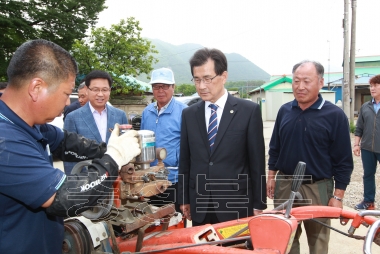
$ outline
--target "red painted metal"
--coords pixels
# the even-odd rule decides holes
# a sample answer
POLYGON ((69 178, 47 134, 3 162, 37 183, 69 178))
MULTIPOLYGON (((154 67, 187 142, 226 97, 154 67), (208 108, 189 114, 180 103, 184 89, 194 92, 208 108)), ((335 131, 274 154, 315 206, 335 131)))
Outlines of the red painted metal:
MULTIPOLYGON (((230 221, 211 225, 209 224, 201 226, 186 228, 170 228, 165 231, 156 231, 160 228, 147 230, 143 242, 141 252, 157 251, 161 250, 163 251, 153 253, 207 253, 211 254, 234 253, 255 253, 278 254, 287 253, 290 249, 297 226, 298 222, 313 218, 330 218, 335 219, 344 218, 352 220, 351 226, 357 228, 364 223, 370 225, 376 221, 376 217, 367 216, 363 218, 358 213, 344 210, 338 208, 323 206, 305 206, 292 209, 290 219, 284 218, 284 211, 277 212, 267 211, 258 216, 245 218, 235 221, 230 221), (249 231, 245 231, 238 236, 251 236, 252 243, 255 248, 253 251, 240 248, 225 247, 213 245, 212 242, 218 240, 222 240, 233 236, 233 234, 245 229, 245 227, 249 227, 249 231), (175 247, 179 247, 206 242, 210 242, 210 245, 205 245, 168 250, 175 247), (281 232, 281 238, 273 232, 281 232)), ((137 240, 137 236, 127 239, 116 238, 120 252, 134 252, 137 240)))

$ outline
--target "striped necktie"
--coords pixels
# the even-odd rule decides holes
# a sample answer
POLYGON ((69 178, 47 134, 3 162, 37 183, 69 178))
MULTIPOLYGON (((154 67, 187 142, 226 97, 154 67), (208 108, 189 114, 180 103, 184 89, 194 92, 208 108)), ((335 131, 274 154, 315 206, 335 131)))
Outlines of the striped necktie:
POLYGON ((218 106, 214 104, 210 104, 209 106, 211 109, 211 115, 209 121, 208 132, 208 136, 210 147, 210 151, 214 150, 213 149, 214 143, 216 137, 217 131, 217 110, 218 106))

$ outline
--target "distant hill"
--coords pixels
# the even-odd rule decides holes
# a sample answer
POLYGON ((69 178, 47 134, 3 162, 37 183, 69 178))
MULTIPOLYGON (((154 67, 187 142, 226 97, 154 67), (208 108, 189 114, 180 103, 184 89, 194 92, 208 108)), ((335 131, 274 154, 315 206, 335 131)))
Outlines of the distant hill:
MULTIPOLYGON (((156 48, 156 50, 160 52, 154 56, 160 61, 153 66, 155 68, 168 67, 172 69, 175 75, 176 84, 191 83, 192 76, 190 71, 189 60, 196 50, 204 47, 198 44, 185 44, 177 46, 157 39, 149 39, 156 48)), ((270 79, 270 75, 259 67, 241 55, 234 53, 226 54, 228 65, 228 70, 229 76, 228 81, 262 80, 267 81, 270 79)), ((144 74, 137 78, 148 83, 149 81, 144 74)))

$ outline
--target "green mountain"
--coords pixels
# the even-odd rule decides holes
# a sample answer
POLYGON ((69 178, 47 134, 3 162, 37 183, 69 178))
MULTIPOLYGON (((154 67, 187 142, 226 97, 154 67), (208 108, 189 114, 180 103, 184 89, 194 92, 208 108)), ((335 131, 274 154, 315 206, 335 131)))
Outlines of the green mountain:
MULTIPOLYGON (((189 60, 196 50, 204 47, 198 44, 192 44, 190 43, 177 46, 157 39, 149 39, 156 48, 159 53, 154 56, 160 61, 153 65, 154 69, 165 67, 171 68, 174 72, 176 84, 178 85, 187 83, 190 84, 192 78, 189 64, 189 60)), ((234 53, 226 54, 228 65, 228 72, 229 76, 228 81, 243 81, 260 80, 269 81, 270 75, 259 67, 241 55, 234 53)), ((148 83, 149 79, 144 75, 137 78, 148 83)))

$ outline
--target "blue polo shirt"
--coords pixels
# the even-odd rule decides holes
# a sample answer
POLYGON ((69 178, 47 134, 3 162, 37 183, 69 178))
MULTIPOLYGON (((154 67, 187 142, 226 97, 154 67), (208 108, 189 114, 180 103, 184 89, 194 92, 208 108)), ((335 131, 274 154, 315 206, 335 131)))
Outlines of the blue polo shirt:
MULTIPOLYGON (((173 98, 165 107, 163 107, 159 113, 156 107, 156 103, 152 103, 145 108, 142 114, 141 130, 150 130, 155 132, 156 147, 162 147, 167 149, 167 158, 163 161, 169 172, 168 180, 172 182, 173 184, 177 182, 180 148, 180 139, 182 110, 188 106, 180 102, 173 98)), ((150 166, 157 166, 157 160, 153 161, 150 166)))
POLYGON ((49 155, 49 150, 54 151, 63 139, 63 131, 49 124, 30 127, 10 109, 4 102, 0 100, 0 205, 0 253, 44 253, 48 254, 61 253, 64 229, 62 218, 46 214, 45 209, 41 207, 59 188, 66 177, 64 173, 58 169, 53 168, 49 155))
POLYGON ((350 181, 350 177, 353 169, 353 161, 348 120, 343 111, 335 105, 324 100, 320 94, 318 100, 306 110, 302 110, 298 105, 296 100, 285 104, 281 107, 278 113, 275 124, 269 147, 269 156, 268 165, 270 170, 279 170, 288 175, 292 175, 298 162, 302 161, 306 163, 306 171, 305 175, 311 175, 315 181, 326 178, 334 178, 336 188, 345 190, 350 181))

